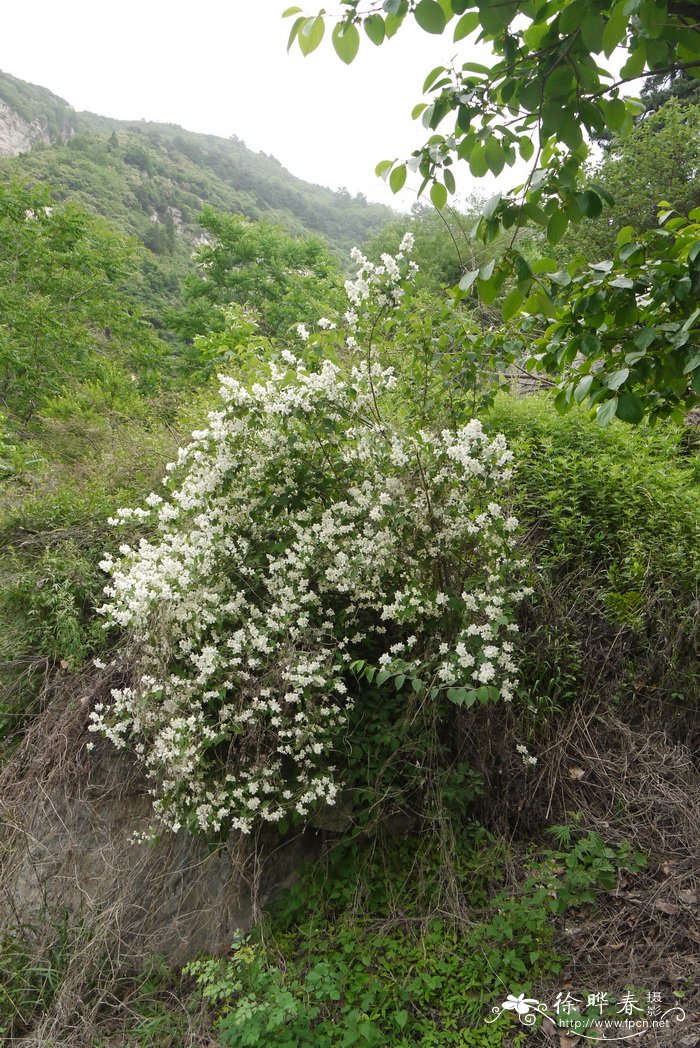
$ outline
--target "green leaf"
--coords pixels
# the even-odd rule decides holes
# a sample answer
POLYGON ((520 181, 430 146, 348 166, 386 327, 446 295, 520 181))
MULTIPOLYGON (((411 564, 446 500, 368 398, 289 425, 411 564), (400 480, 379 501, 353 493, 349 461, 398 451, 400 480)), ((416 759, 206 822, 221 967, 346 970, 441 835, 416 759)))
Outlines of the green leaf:
POLYGON ((405 1027, 408 1020, 408 1012, 404 1009, 402 1009, 396 1012, 395 1012, 393 1017, 395 1022, 399 1029, 403 1029, 405 1027))
POLYGON ((476 144, 471 151, 468 160, 471 173, 476 177, 483 177, 487 172, 489 167, 486 158, 485 148, 481 144, 476 144))
POLYGON ((546 227, 549 219, 543 209, 536 204, 528 200, 522 207, 522 212, 525 217, 534 222, 542 226, 546 227))
POLYGON ((501 173, 505 165, 506 156, 503 149, 494 136, 490 136, 485 147, 485 155, 488 168, 497 176, 501 173))
POLYGON ((502 316, 505 323, 516 315, 524 299, 522 293, 515 287, 504 299, 502 305, 502 316))
POLYGON ((496 259, 492 259, 478 270, 479 279, 483 281, 488 281, 493 275, 496 263, 496 259))
POLYGON ((692 372, 700 365, 700 349, 696 349, 694 353, 687 359, 683 371, 684 375, 690 374, 692 372))
POLYGON ((477 279, 477 289, 480 299, 487 305, 492 304, 498 296, 499 288, 493 280, 487 279, 488 280, 477 279))
POLYGON ((518 143, 521 155, 526 162, 530 160, 534 154, 534 145, 533 140, 526 136, 519 137, 518 143))
POLYGON ((283 18, 289 17, 296 14, 300 14, 302 11, 301 7, 293 6, 286 9, 282 14, 283 18))
POLYGON ((570 4, 560 3, 557 5, 561 11, 558 24, 558 30, 563 35, 567 35, 580 29, 586 12, 586 6, 579 0, 574 0, 570 4))
POLYGON ((472 33, 479 25, 479 12, 466 12, 459 20, 455 28, 453 39, 454 42, 458 42, 472 33))
POLYGON ((619 402, 616 396, 603 402, 597 409, 596 420, 601 426, 605 426, 615 417, 619 402))
POLYGON ((628 391, 619 396, 616 412, 618 418, 625 422, 632 424, 638 424, 644 416, 644 407, 640 398, 634 392, 628 391))
POLYGON ((590 9, 584 18, 581 24, 581 35, 584 43, 591 53, 596 54, 602 51, 605 25, 600 13, 594 9, 590 9))
POLYGON ((539 50, 541 43, 550 31, 550 25, 545 21, 538 23, 533 23, 523 31, 523 38, 529 49, 533 51, 539 50))
POLYGON ((583 135, 579 121, 572 116, 567 114, 559 121, 558 132, 560 139, 571 149, 577 149, 581 144, 583 140, 583 135))
POLYGON ((563 415, 570 409, 571 403, 570 405, 569 389, 567 388, 559 391, 554 400, 554 406, 558 413, 563 415))
POLYGON ((637 233, 634 227, 630 226, 624 226, 618 233, 616 239, 617 246, 621 246, 628 243, 633 240, 637 233))
POLYGON ((550 217, 547 227, 547 238, 550 243, 555 245, 561 241, 567 229, 569 221, 567 214, 559 209, 550 217))
POLYGON ((448 197, 447 189, 440 182, 434 182, 431 187, 430 192, 430 197, 433 204, 439 211, 446 205, 448 197))
POLYGON ((446 23, 445 15, 440 4, 432 0, 420 0, 414 10, 414 16, 420 27, 426 32, 438 35, 444 31, 446 23))
POLYGON ((464 274, 459 281, 459 286, 461 290, 465 291, 469 290, 478 276, 479 270, 473 270, 464 274))
POLYGON ((629 367, 625 367, 615 371, 608 376, 605 381, 605 385, 612 390, 618 390, 621 385, 626 381, 629 376, 629 367))
POLYGON ((346 64, 351 64, 358 52, 360 43, 360 39, 359 32, 353 23, 339 23, 334 28, 332 34, 332 42, 335 50, 339 58, 346 64))
POLYGON ((431 70, 425 79, 422 88, 422 93, 425 94, 446 70, 444 66, 441 65, 431 70))
POLYGON ((463 688, 449 688, 447 691, 447 698, 452 702, 458 705, 462 705, 467 697, 467 689, 463 688))
POLYGON ((385 34, 387 38, 393 37, 400 27, 404 19, 404 15, 389 14, 388 15, 385 21, 385 34))
POLYGON ((383 18, 378 14, 372 14, 364 21, 364 29, 371 42, 377 46, 381 45, 385 38, 385 26, 383 18))
POLYGON ((588 189, 583 192, 576 195, 575 199, 583 214, 590 218, 595 218, 599 217, 603 209, 602 202, 598 194, 590 189, 588 189))
POLYGON ((287 44, 287 51, 289 52, 298 35, 301 28, 306 22, 306 18, 302 15, 296 19, 291 28, 287 44))
POLYGON ((604 106, 604 113, 607 126, 612 130, 619 133, 631 119, 627 109, 623 101, 617 97, 606 102, 604 106))
POLYGON ((325 24, 322 16, 320 15, 313 18, 308 18, 305 23, 300 29, 298 33, 298 41, 301 50, 305 57, 312 53, 321 44, 325 31, 325 24))
POLYGON ((498 34, 508 25, 516 15, 519 4, 518 0, 500 0, 496 3, 490 2, 485 3, 482 1, 479 6, 480 10, 480 21, 487 33, 498 34))
POLYGON ((624 262, 631 260, 635 255, 639 255, 639 258, 635 260, 640 262, 643 257, 644 251, 643 247, 639 244, 632 241, 622 245, 619 250, 619 259, 624 262))
POLYGON ((407 173, 406 165, 402 164, 393 168, 389 177, 389 184, 391 189, 394 194, 398 193, 403 187, 406 181, 407 173))
POLYGON ((574 398, 576 402, 580 404, 584 400, 588 393, 594 380, 594 376, 590 374, 581 378, 581 379, 578 383, 574 392, 574 398))
POLYGON ((629 18, 625 11, 625 0, 618 0, 618 2, 613 8, 604 29, 602 40, 603 50, 608 59, 617 46, 622 42, 625 37, 629 18))
POLYGON ((642 41, 635 48, 632 52, 629 58, 620 71, 620 77, 623 79, 638 77, 643 71, 646 63, 646 43, 642 41))
POLYGON ((597 194, 601 197, 604 202, 611 206, 615 204, 615 198, 608 190, 608 189, 599 182, 595 181, 590 181, 590 188, 594 189, 597 194))
POLYGON ((641 350, 646 350, 656 338, 656 332, 653 328, 645 327, 635 333, 633 340, 635 345, 641 350))
POLYGON ((397 692, 401 690, 405 682, 406 678, 404 674, 398 674, 395 679, 395 688, 397 692))
POLYGON ((395 161, 389 160, 382 160, 376 165, 375 170, 375 174, 380 177, 384 177, 391 168, 394 162, 395 161))
POLYGON ((558 264, 556 260, 548 257, 544 257, 539 259, 534 260, 531 267, 533 272, 537 274, 555 272, 558 268, 558 264))
POLYGON ((600 351, 601 347, 600 339, 595 335, 589 331, 581 340, 581 350, 586 357, 588 357, 596 354, 600 351))

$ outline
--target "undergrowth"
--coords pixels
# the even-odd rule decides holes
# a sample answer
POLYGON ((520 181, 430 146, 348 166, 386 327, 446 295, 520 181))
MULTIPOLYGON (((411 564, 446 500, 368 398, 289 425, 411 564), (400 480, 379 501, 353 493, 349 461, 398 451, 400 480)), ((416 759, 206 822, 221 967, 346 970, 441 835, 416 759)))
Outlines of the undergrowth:
MULTIPOLYGON (((694 432, 666 424, 651 430, 595 426, 580 412, 559 419, 541 400, 501 398, 488 417, 516 453, 513 510, 528 528, 526 541, 536 568, 535 595, 521 608, 521 690, 497 722, 487 710, 466 711, 456 727, 413 698, 368 690, 356 707, 342 754, 346 786, 326 831, 334 844, 252 933, 239 935, 226 958, 198 958, 184 976, 165 967, 121 978, 89 1043, 168 1047, 192 1044, 290 1046, 409 1045, 498 1048, 520 1044, 516 1025, 485 1022, 495 1000, 557 982, 567 964, 565 919, 594 914, 604 897, 640 873, 655 800, 636 793, 628 813, 623 789, 608 813, 611 779, 603 777, 603 764, 560 766, 582 738, 603 737, 616 724, 641 725, 642 736, 629 729, 625 761, 640 738, 667 738, 687 748, 698 730, 697 628, 700 531, 697 492, 700 468, 694 432), (563 802, 546 818, 562 773, 570 795, 580 774, 587 815, 544 837, 546 824, 566 818, 563 802), (524 740, 540 764, 525 768, 514 748, 524 740), (630 835, 638 809, 648 822, 630 835)), ((91 611, 103 582, 95 566, 105 544, 107 515, 150 490, 173 446, 169 432, 137 430, 125 450, 63 465, 51 478, 8 488, 0 528, 7 551, 0 561, 0 649, 8 692, 0 713, 0 733, 11 734, 36 698, 38 682, 86 663, 106 641, 91 611)), ((19 936, 5 937, 0 946, 0 1035, 23 1035, 50 1005, 72 949, 58 931, 43 955, 19 936)), ((667 880, 661 855, 650 857, 650 899, 667 880)), ((662 816, 673 823, 675 808, 667 805, 662 816)))
MULTIPOLYGON (((199 958, 179 973, 154 958, 145 970, 122 976, 104 1002, 91 1034, 91 1044, 161 1048, 212 1043, 229 1048, 261 1045, 277 1048, 348 1048, 354 1046, 461 1048, 511 1048, 524 1043, 524 1032, 508 1020, 487 1024, 493 1004, 512 994, 530 994, 560 978, 567 959, 562 949, 564 919, 592 913, 604 892, 612 892, 625 872, 633 876, 646 860, 628 845, 609 847, 599 834, 568 825, 552 828, 554 844, 519 846, 494 837, 477 824, 463 824, 455 836, 445 825, 415 835, 384 833, 336 842, 318 862, 307 865, 294 887, 272 906, 268 915, 251 933, 237 935, 227 956, 199 958)), ((21 1036, 31 1029, 32 1019, 48 1008, 69 966, 71 945, 67 922, 44 959, 37 961, 19 937, 6 938, 1 947, 0 1036, 21 1036)))
POLYGON ((556 921, 569 911, 595 905, 599 892, 614 888, 620 869, 637 868, 644 858, 626 848, 610 849, 596 833, 583 834, 568 848, 540 848, 518 858, 515 850, 477 826, 466 826, 446 855, 435 833, 401 840, 346 843, 333 849, 322 863, 307 870, 265 923, 235 941, 228 958, 196 960, 187 968, 213 1010, 219 1040, 223 1046, 274 1045, 284 1048, 365 1045, 410 1046, 494 1046, 521 1043, 510 1025, 486 1025, 492 1002, 510 993, 531 992, 533 987, 560 974, 564 960, 554 942, 556 921), (506 871, 516 866, 519 875, 510 883, 506 871), (455 907, 446 905, 452 881, 455 907))
POLYGON ((687 707, 698 708, 698 623, 700 619, 700 513, 697 496, 700 474, 700 437, 696 430, 668 424, 652 429, 616 425, 602 430, 582 411, 558 418, 544 398, 497 400, 488 420, 504 434, 515 453, 516 473, 513 495, 515 512, 529 529, 527 542, 537 569, 537 593, 523 617, 521 697, 549 717, 595 691, 606 700, 658 711, 656 717, 679 722, 679 730, 688 730, 687 707))

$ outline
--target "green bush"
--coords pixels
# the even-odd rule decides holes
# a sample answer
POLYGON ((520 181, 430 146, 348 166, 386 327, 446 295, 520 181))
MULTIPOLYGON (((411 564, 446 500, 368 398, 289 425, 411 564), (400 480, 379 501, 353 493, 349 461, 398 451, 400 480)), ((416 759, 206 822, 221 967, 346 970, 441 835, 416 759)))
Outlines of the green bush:
MULTIPOLYGON (((91 462, 89 445, 83 448, 76 461, 37 468, 36 472, 19 471, 4 483, 0 505, 0 661, 0 734, 20 724, 45 676, 57 668, 77 670, 86 659, 104 649, 108 639, 95 613, 106 580, 98 566, 105 548, 114 548, 120 541, 107 521, 121 505, 143 497, 154 487, 174 449, 174 435, 156 420, 153 424, 124 425, 112 432, 113 445, 105 441, 91 462)), ((38 460, 50 461, 50 442, 33 444, 38 460)))
POLYGON ((613 425, 603 430, 581 410, 560 418, 545 398, 500 397, 489 415, 491 425, 504 433, 515 454, 514 510, 528 530, 528 541, 537 573, 536 596, 524 615, 521 664, 522 696, 532 702, 544 701, 548 709, 565 706, 595 688, 627 700, 634 687, 657 705, 663 700, 694 701, 698 693, 697 652, 698 583, 700 579, 700 510, 697 498, 700 464, 696 431, 667 423, 652 429, 613 425), (603 683, 598 676, 603 664, 607 667, 603 683))

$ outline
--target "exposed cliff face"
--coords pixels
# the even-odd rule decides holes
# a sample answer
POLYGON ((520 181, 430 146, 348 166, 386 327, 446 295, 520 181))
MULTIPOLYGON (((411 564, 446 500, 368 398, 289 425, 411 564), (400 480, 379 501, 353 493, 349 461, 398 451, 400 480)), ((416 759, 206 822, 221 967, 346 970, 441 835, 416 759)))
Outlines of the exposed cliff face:
MULTIPOLYGON (((13 157, 28 151, 38 144, 50 145, 56 140, 50 131, 46 120, 39 118, 29 122, 19 114, 0 98, 0 157, 13 157)), ((74 133, 74 129, 67 128, 60 136, 60 140, 64 141, 74 133)))

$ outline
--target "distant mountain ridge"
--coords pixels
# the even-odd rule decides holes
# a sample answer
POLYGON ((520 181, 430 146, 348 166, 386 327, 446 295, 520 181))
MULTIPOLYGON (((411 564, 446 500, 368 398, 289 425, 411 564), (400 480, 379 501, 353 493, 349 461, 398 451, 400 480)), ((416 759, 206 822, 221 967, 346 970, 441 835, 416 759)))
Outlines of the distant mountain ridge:
POLYGON ((195 218, 204 205, 278 223, 295 233, 311 232, 323 236, 341 253, 364 241, 396 214, 388 207, 367 202, 364 197, 311 184, 290 174, 274 157, 249 150, 242 141, 186 131, 178 125, 118 120, 75 110, 66 101, 46 89, 0 72, 0 158, 0 175, 14 175, 53 184, 59 198, 74 198, 118 225, 124 231, 138 236, 155 254, 177 254, 178 238, 188 243, 188 254, 201 235, 195 218))

